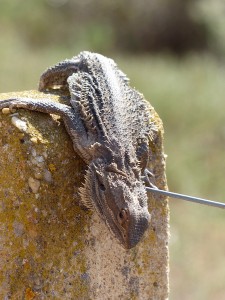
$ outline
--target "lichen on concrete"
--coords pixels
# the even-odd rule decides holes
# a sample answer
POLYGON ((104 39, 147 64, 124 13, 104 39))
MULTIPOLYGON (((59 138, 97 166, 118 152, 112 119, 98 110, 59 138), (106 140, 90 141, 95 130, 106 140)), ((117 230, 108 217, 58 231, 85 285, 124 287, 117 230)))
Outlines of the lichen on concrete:
MULTIPOLYGON (((86 167, 84 163, 73 150, 71 141, 59 117, 18 109, 13 114, 14 120, 12 124, 12 116, 6 109, 4 114, 0 114, 0 268, 0 299, 53 299, 166 299, 168 295, 168 210, 167 203, 163 197, 149 195, 149 206, 152 216, 151 225, 143 240, 132 250, 124 250, 111 235, 97 215, 79 207, 78 188, 82 182, 86 167)), ((156 184, 161 188, 166 188, 166 183, 164 165, 164 156, 162 146, 162 124, 154 110, 150 107, 155 121, 160 129, 156 139, 157 143, 150 145, 151 151, 151 168, 156 176, 156 184)), ((44 94, 34 91, 27 91, 18 93, 0 94, 0 100, 15 96, 42 98, 47 97, 53 101, 67 101, 67 99, 48 94, 44 94)))

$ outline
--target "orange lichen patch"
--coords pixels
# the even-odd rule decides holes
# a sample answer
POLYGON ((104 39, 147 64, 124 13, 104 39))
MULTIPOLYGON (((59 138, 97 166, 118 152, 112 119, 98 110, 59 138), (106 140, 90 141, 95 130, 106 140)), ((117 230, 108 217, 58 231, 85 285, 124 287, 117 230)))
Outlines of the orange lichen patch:
POLYGON ((25 300, 31 300, 35 299, 36 293, 31 290, 33 289, 29 288, 26 288, 25 293, 25 300))

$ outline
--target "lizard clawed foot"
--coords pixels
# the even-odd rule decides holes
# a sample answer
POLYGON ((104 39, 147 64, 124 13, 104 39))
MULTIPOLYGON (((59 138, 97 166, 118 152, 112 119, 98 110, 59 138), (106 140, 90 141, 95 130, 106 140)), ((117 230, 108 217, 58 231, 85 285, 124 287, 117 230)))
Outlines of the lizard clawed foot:
POLYGON ((144 175, 142 176, 142 180, 144 181, 146 185, 150 186, 151 188, 158 189, 157 186, 156 186, 151 182, 150 178, 154 178, 155 177, 153 173, 148 169, 146 168, 144 171, 144 175))

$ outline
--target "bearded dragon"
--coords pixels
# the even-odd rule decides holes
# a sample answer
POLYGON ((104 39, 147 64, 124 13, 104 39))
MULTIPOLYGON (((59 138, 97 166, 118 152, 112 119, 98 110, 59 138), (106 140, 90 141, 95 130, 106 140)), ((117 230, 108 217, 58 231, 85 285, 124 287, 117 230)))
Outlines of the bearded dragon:
POLYGON ((82 202, 87 208, 95 210, 104 221, 110 230, 123 246, 127 249, 134 247, 139 241, 148 227, 150 220, 144 179, 149 180, 147 168, 149 153, 149 142, 153 137, 157 127, 150 121, 151 116, 143 96, 129 85, 129 79, 117 66, 114 61, 99 54, 88 52, 82 52, 77 56, 67 59, 49 68, 40 76, 39 91, 46 92, 54 90, 69 92, 70 96, 70 104, 57 103, 43 98, 39 99, 25 98, 13 98, 0 101, 0 110, 6 107, 15 108, 24 108, 30 110, 59 115, 63 120, 66 128, 72 140, 74 149, 87 165, 87 169, 83 186, 79 190, 82 202))

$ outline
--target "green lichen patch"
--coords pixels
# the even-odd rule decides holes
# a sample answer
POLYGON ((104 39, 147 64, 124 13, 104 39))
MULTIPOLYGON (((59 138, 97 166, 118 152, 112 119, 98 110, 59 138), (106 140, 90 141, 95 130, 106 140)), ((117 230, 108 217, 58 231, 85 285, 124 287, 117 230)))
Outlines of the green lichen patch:
MULTIPOLYGON (((64 127, 58 118, 39 113, 22 110, 16 110, 16 117, 27 123, 27 130, 23 132, 11 123, 11 114, 4 115, 0 113, 0 127, 1 131, 0 140, 0 226, 1 246, 0 253, 1 257, 0 268, 0 299, 9 296, 15 299, 49 299, 87 299, 88 283, 85 275, 87 268, 83 250, 85 246, 85 228, 89 222, 90 214, 80 209, 77 192, 83 178, 85 167, 84 163, 76 156, 64 127)), ((1 99, 17 96, 41 97, 39 92, 25 92, 17 94, 2 94, 1 99)), ((55 95, 52 100, 59 100, 55 95)))

